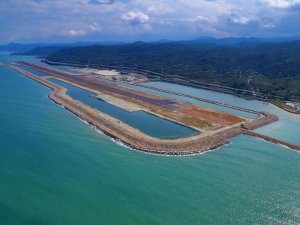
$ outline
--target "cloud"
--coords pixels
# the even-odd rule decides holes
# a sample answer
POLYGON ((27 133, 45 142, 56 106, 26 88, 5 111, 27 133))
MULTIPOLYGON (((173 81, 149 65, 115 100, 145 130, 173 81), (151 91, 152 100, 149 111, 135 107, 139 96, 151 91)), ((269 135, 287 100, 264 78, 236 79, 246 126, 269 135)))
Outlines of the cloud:
POLYGON ((101 30, 100 26, 96 23, 94 23, 88 26, 89 31, 93 32, 97 32, 101 31, 101 30))
POLYGON ((105 4, 109 5, 114 3, 114 0, 89 0, 89 3, 94 4, 101 4, 105 5, 105 4))
POLYGON ((294 6, 298 4, 300 4, 300 0, 266 0, 264 1, 270 5, 270 6, 280 8, 286 8, 294 6))
POLYGON ((156 1, 150 0, 63 0, 8 0, 0 2, 0 12, 1 29, 0 38, 1 42, 16 41, 45 41, 104 40, 112 39, 123 40, 139 40, 169 38, 173 39, 192 38, 214 35, 219 37, 232 36, 266 36, 289 35, 300 35, 299 21, 300 9, 300 0, 172 0, 160 0, 156 1))
POLYGON ((72 29, 66 30, 62 32, 62 36, 73 38, 85 36, 89 34, 96 33, 96 32, 100 32, 101 30, 98 24, 96 23, 92 23, 94 24, 86 25, 85 24, 85 28, 79 29, 72 29))
POLYGON ((251 20, 245 16, 236 16, 238 17, 233 17, 232 20, 234 23, 242 24, 246 24, 250 22, 251 20))
POLYGON ((69 30, 65 32, 63 32, 63 36, 64 35, 67 37, 78 37, 86 35, 86 31, 84 30, 76 30, 70 29, 72 30, 69 30))
POLYGON ((145 24, 149 22, 149 16, 144 13, 140 11, 130 11, 130 12, 123 14, 121 17, 122 20, 130 24, 135 25, 145 24))

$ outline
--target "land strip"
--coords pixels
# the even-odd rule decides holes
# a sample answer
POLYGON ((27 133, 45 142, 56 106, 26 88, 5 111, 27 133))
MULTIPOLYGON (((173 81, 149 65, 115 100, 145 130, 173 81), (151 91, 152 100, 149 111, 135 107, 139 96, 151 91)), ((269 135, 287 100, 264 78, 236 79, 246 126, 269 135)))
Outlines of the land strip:
POLYGON ((129 126, 126 124, 110 116, 92 108, 66 95, 67 89, 55 84, 48 80, 34 75, 11 64, 11 68, 28 77, 54 90, 49 94, 49 98, 61 105, 79 117, 85 120, 108 135, 136 149, 154 153, 178 155, 190 154, 197 153, 213 149, 223 145, 229 142, 228 139, 243 133, 249 132, 249 130, 271 123, 279 119, 276 116, 268 113, 261 113, 259 118, 236 124, 213 131, 208 132, 190 137, 182 138, 171 140, 163 140, 146 135, 138 130, 129 126))
POLYGON ((233 109, 250 113, 255 114, 259 116, 261 113, 257 111, 249 109, 248 109, 241 107, 235 106, 224 103, 219 102, 207 99, 197 97, 185 94, 172 91, 170 91, 163 89, 152 87, 146 85, 138 84, 131 84, 133 85, 141 87, 158 91, 162 92, 179 96, 186 97, 192 99, 193 99, 204 102, 209 103, 220 106, 233 109))
POLYGON ((109 80, 114 81, 118 81, 132 83, 136 83, 145 82, 149 81, 147 77, 147 76, 141 74, 130 72, 122 72, 114 70, 102 70, 98 69, 82 68, 78 68, 76 69, 72 69, 72 70, 80 73, 92 78, 97 79, 97 78, 109 80))
POLYGON ((243 134, 258 138, 260 138, 266 141, 277 144, 282 145, 295 150, 300 151, 300 145, 294 144, 284 141, 280 140, 276 138, 265 135, 255 132, 254 132, 250 130, 244 130, 243 134))
POLYGON ((119 98, 116 98, 110 95, 103 94, 99 94, 95 96, 92 96, 98 99, 100 99, 108 103, 124 110, 129 112, 133 112, 142 111, 143 109, 137 105, 123 100, 119 98))
MULTIPOLYGON (((89 64, 88 66, 93 68, 100 68, 109 70, 126 71, 142 74, 149 77, 150 80, 155 81, 163 81, 171 83, 183 85, 215 91, 230 94, 248 99, 255 99, 269 103, 270 103, 288 112, 295 114, 300 114, 300 110, 296 108, 292 108, 285 104, 284 97, 270 93, 263 93, 258 90, 252 90, 240 88, 235 88, 218 84, 214 84, 205 82, 202 82, 199 80, 188 79, 188 81, 181 76, 175 74, 161 73, 134 67, 136 66, 109 66, 94 64, 89 64)), ((58 65, 65 64, 57 61, 42 60, 46 63, 50 65, 58 65)), ((64 65, 79 67, 85 67, 88 65, 82 64, 77 64, 69 62, 64 65)), ((300 99, 296 97, 296 101, 300 102, 300 99)))
POLYGON ((192 128, 201 132, 215 130, 243 122, 248 119, 242 117, 201 106, 192 105, 192 104, 154 94, 143 92, 129 88, 123 87, 110 82, 91 79, 85 76, 78 75, 74 76, 67 73, 46 67, 42 65, 30 62, 17 62, 20 64, 42 72, 53 77, 83 88, 84 89, 92 90, 94 92, 100 92, 123 100, 138 105, 145 111, 155 115, 192 128))

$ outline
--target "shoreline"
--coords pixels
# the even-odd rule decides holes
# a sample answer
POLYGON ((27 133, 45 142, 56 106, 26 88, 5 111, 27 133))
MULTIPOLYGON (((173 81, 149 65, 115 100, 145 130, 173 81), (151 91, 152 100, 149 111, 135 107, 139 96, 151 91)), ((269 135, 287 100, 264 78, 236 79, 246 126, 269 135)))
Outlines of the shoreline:
MULTIPOLYGON (((240 97, 244 99, 249 100, 245 95, 235 93, 234 91, 232 92, 227 91, 218 89, 210 88, 203 86, 201 86, 201 87, 195 84, 183 84, 175 80, 171 80, 167 79, 166 80, 162 79, 163 80, 159 79, 159 81, 172 83, 181 85, 189 87, 197 88, 202 89, 213 91, 221 93, 230 94, 235 96, 240 97)), ((79 67, 83 67, 84 65, 70 63, 56 62, 50 61, 43 59, 42 61, 47 64, 50 65, 61 65, 79 67)), ((297 115, 300 115, 300 112, 294 112, 272 102, 272 100, 267 100, 269 101, 264 101, 275 106, 289 113, 297 115)), ((263 101, 262 99, 256 98, 252 96, 254 98, 249 98, 252 100, 263 101)), ((154 82, 158 80, 149 78, 149 82, 154 82)), ((107 67, 106 69, 112 69, 108 67, 107 67)), ((139 84, 141 83, 137 83, 137 85, 139 84)))
POLYGON ((240 134, 244 134, 245 130, 252 130, 265 125, 269 124, 278 120, 278 117, 269 113, 261 112, 261 116, 253 120, 234 125, 223 129, 205 134, 201 134, 188 137, 171 140, 167 139, 162 140, 157 138, 151 137, 132 127, 116 119, 81 102, 72 98, 66 94, 67 89, 40 77, 34 75, 10 64, 10 68, 36 81, 52 90, 48 96, 51 100, 60 105, 83 120, 113 139, 120 142, 133 149, 156 154, 173 155, 188 155, 201 153, 215 149, 231 142, 228 139, 236 136, 240 134))
POLYGON ((132 84, 135 86, 142 87, 148 89, 156 90, 157 91, 175 95, 184 97, 200 101, 216 105, 223 107, 232 109, 257 115, 258 116, 260 116, 261 113, 257 111, 241 107, 228 104, 215 101, 202 98, 185 94, 173 91, 171 91, 159 88, 149 86, 141 84, 132 84))
MULTIPOLYGON (((296 115, 300 115, 300 111, 299 113, 295 112, 292 111, 280 106, 278 103, 278 105, 273 102, 272 101, 272 100, 265 101, 261 99, 253 97, 254 98, 248 98, 244 95, 238 94, 234 92, 230 92, 221 90, 220 89, 216 89, 194 85, 183 84, 179 82, 175 81, 167 80, 161 80, 159 81, 164 82, 171 83, 181 85, 188 87, 197 88, 211 91, 216 92, 227 94, 242 98, 246 100, 255 100, 268 103, 281 109, 286 112, 296 115)), ((154 80, 151 82, 155 82, 158 80, 154 80)))
POLYGON ((275 106, 280 109, 284 110, 286 112, 290 113, 294 115, 300 115, 300 112, 295 112, 288 109, 280 106, 280 104, 277 104, 271 101, 269 102, 267 102, 273 105, 274 106, 275 106))
MULTIPOLYGON (((143 109, 143 107, 138 106, 136 106, 140 108, 139 111, 144 111, 144 112, 154 116, 159 117, 159 118, 179 125, 186 128, 194 130, 194 131, 199 133, 204 132, 199 128, 188 125, 184 123, 171 118, 166 117, 157 113, 143 109)), ((52 78, 69 84, 82 89, 92 92, 97 92, 98 95, 108 95, 106 94, 101 92, 97 90, 97 91, 93 89, 89 88, 86 87, 79 84, 73 83, 67 80, 66 80, 52 76, 49 76, 47 77, 52 78)), ((126 111, 130 111, 129 110, 124 108, 119 105, 116 105, 115 103, 103 100, 109 104, 114 105, 114 106, 126 111)), ((134 105, 134 103, 127 102, 130 104, 134 105)))
POLYGON ((287 142, 288 141, 283 141, 276 138, 271 137, 260 133, 251 131, 252 130, 248 130, 244 132, 244 135, 252 136, 252 137, 264 140, 270 143, 274 143, 275 144, 280 145, 287 148, 298 151, 300 152, 300 145, 295 144, 287 142))
MULTIPOLYGON (((130 146, 125 143, 121 140, 117 139, 110 135, 99 129, 95 126, 84 119, 78 116, 72 112, 68 110, 66 111, 70 113, 70 114, 74 116, 85 124, 87 125, 94 130, 95 130, 95 132, 106 137, 110 140, 118 145, 131 151, 133 151, 151 155, 158 155, 167 157, 178 156, 182 156, 180 157, 187 156, 187 157, 190 156, 201 155, 210 152, 215 151, 222 147, 229 145, 233 142, 229 141, 227 143, 215 148, 199 152, 184 154, 172 154, 162 153, 162 154, 151 151, 149 151, 141 149, 137 149, 130 146)), ((60 107, 64 109, 67 109, 63 106, 58 104, 54 101, 48 97, 49 100, 60 107)), ((286 147, 290 149, 290 148, 286 146, 283 147, 286 147)))
POLYGON ((29 62, 20 62, 16 64, 24 65, 31 68, 48 75, 47 77, 48 81, 49 75, 55 78, 71 84, 72 85, 77 86, 94 93, 105 94, 127 101, 127 102, 136 104, 144 111, 154 115, 174 122, 183 124, 203 133, 208 131, 215 130, 242 122, 249 119, 244 117, 226 112, 220 111, 207 107, 193 104, 173 98, 147 92, 140 91, 133 88, 123 87, 122 85, 118 85, 113 82, 109 82, 104 80, 93 80, 83 75, 77 76, 73 76, 67 73, 51 68, 46 67, 41 65, 29 62))

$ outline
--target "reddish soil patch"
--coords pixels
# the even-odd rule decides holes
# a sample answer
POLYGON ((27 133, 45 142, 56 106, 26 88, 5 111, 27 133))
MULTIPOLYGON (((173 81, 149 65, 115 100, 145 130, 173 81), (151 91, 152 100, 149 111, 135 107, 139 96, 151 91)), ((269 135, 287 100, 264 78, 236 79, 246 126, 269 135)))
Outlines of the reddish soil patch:
POLYGON ((197 127, 203 129, 214 129, 230 125, 244 121, 242 118, 222 112, 186 103, 173 99, 128 88, 124 87, 105 81, 92 79, 83 75, 77 75, 75 76, 65 72, 50 68, 30 62, 21 62, 19 63, 47 74, 82 86, 118 97, 122 99, 142 106, 150 111, 161 115, 193 127, 197 127))

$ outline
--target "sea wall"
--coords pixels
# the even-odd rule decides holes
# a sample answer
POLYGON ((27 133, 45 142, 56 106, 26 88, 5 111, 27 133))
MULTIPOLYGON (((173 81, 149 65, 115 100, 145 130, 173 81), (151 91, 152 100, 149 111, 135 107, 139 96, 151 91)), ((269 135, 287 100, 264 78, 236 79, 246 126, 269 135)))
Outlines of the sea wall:
POLYGON ((181 93, 158 88, 145 85, 141 84, 135 84, 133 85, 137 86, 162 92, 179 96, 186 97, 192 99, 194 99, 200 101, 205 102, 216 105, 220 106, 237 110, 250 113, 255 114, 259 116, 260 114, 260 112, 254 110, 243 108, 244 107, 235 106, 228 104, 211 100, 194 96, 181 93))
POLYGON ((280 140, 276 138, 275 138, 265 135, 252 131, 248 130, 245 130, 243 133, 250 136, 263 139, 266 141, 285 146, 295 150, 300 151, 300 145, 293 144, 285 141, 280 140))
POLYGON ((262 126, 273 123, 273 122, 278 121, 279 118, 275 115, 267 112, 260 112, 260 116, 257 118, 251 121, 248 121, 244 122, 243 127, 249 130, 251 130, 256 129, 262 126))
POLYGON ((47 80, 32 74, 15 66, 11 65, 10 67, 23 74, 52 89, 53 91, 49 93, 49 98, 55 102, 65 107, 65 108, 79 117, 85 120, 108 135, 116 139, 121 141, 127 145, 139 150, 156 153, 176 155, 193 154, 213 149, 228 143, 228 139, 245 132, 246 129, 250 129, 265 125, 275 121, 279 118, 269 113, 262 113, 260 117, 245 123, 242 127, 241 124, 234 125, 217 131, 211 131, 206 133, 184 138, 168 140, 163 140, 149 136, 130 126, 110 116, 88 106, 72 98, 66 94, 66 89, 47 80))

